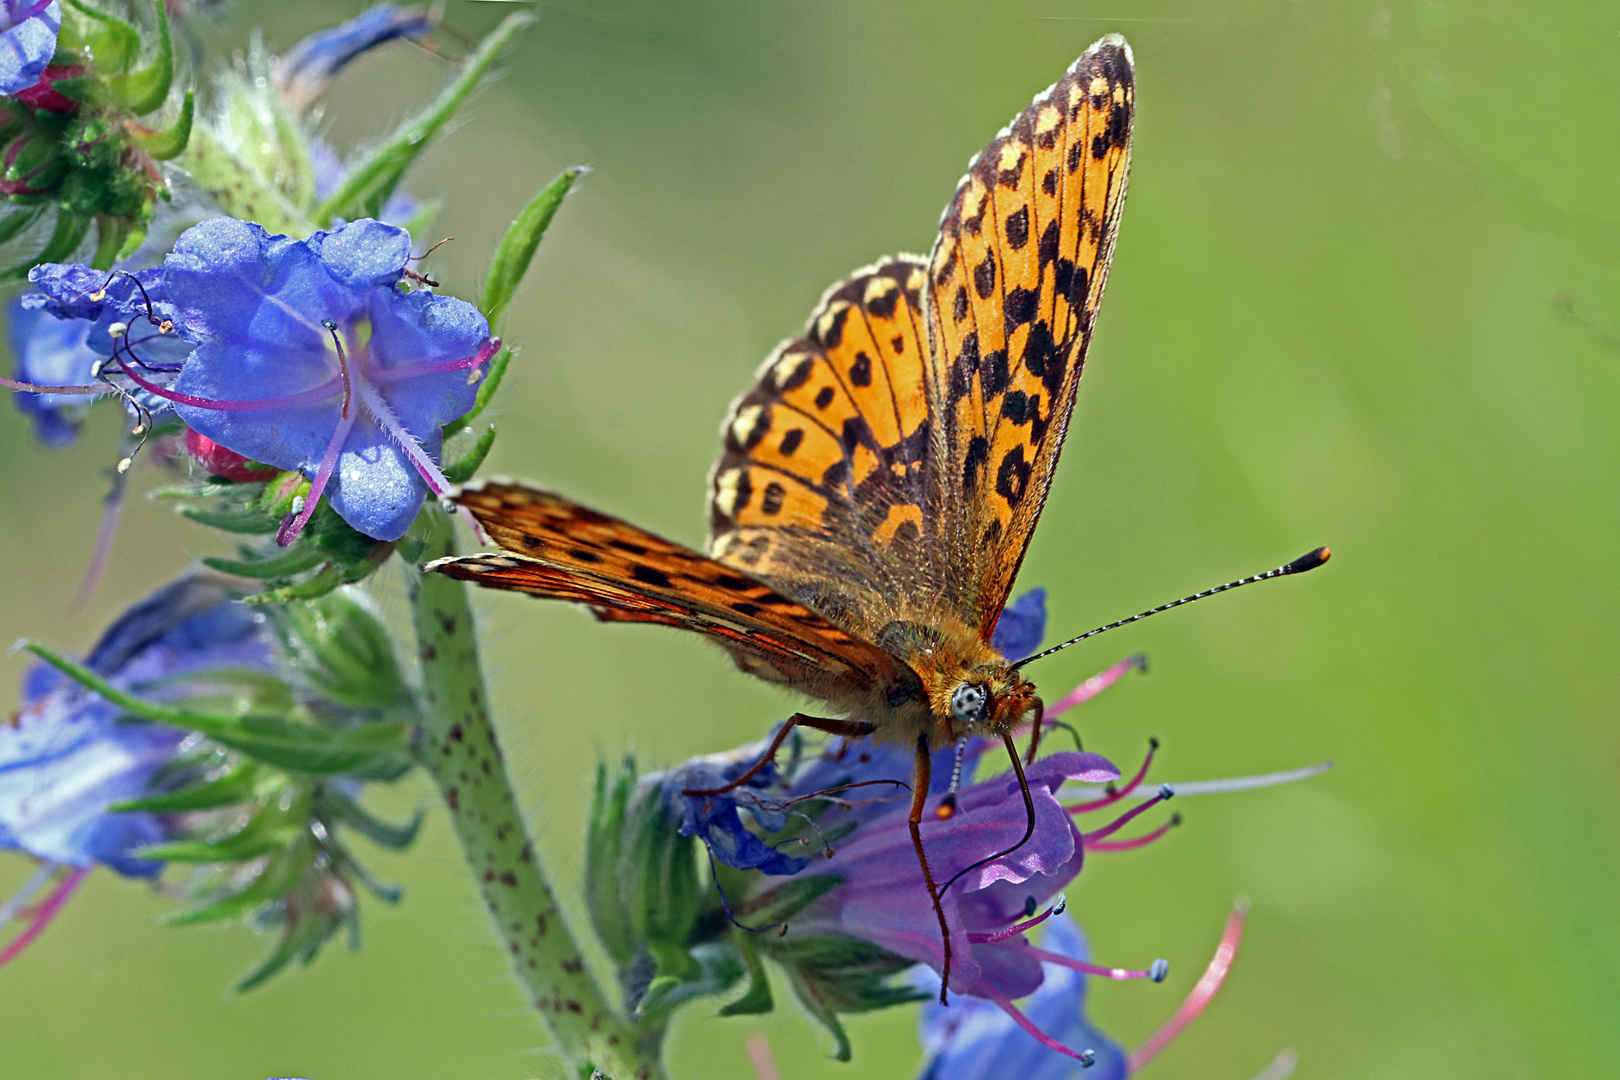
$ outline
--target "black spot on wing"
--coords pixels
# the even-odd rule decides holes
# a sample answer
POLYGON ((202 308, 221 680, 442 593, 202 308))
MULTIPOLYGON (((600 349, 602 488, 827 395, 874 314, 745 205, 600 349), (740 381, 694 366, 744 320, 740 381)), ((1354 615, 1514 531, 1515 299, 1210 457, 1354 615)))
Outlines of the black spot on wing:
POLYGON ((1006 218, 1004 227, 1008 244, 1015 250, 1021 250, 1029 241, 1029 210, 1027 206, 1023 206, 1006 218))
POLYGON ((980 299, 988 299, 992 293, 995 286, 996 268, 994 258, 992 254, 987 253, 984 259, 974 268, 973 275, 975 289, 980 299))
POLYGON ((671 581, 667 575, 657 569, 641 564, 635 564, 632 568, 632 576, 638 581, 651 585, 666 588, 671 587, 671 581))
POLYGON ((1025 494, 1032 466, 1024 460, 1023 445, 1016 445, 1005 454, 997 470, 995 489, 1011 506, 1016 506, 1025 494))
POLYGON ((871 385, 873 365, 871 358, 865 351, 858 351, 856 358, 850 369, 849 378, 852 385, 863 388, 871 385))
POLYGON ((779 452, 784 456, 791 457, 802 443, 804 435, 803 428, 792 428, 784 434, 779 444, 779 452))
POLYGON ((815 404, 818 409, 825 409, 833 402, 835 395, 835 389, 831 386, 825 386, 818 393, 814 401, 815 404))

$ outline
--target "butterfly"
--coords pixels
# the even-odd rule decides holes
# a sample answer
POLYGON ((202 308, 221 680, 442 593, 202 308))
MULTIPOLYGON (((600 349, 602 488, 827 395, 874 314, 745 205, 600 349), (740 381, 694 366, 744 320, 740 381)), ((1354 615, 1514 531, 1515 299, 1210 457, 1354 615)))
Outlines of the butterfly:
MULTIPOLYGON (((427 568, 488 587, 583 603, 603 621, 662 623, 702 634, 724 646, 743 670, 820 701, 833 716, 797 715, 779 730, 761 769, 794 725, 913 745, 911 833, 946 943, 942 997, 949 982, 950 938, 919 828, 929 788, 931 751, 981 735, 1002 739, 1023 782, 1013 732, 1032 722, 1032 759, 1043 706, 1033 684, 990 643, 1048 493, 1068 427, 1113 252, 1127 186, 1134 105, 1133 60, 1124 38, 1110 34, 1097 42, 974 157, 944 212, 930 257, 894 256, 857 271, 827 292, 801 335, 771 354, 723 426, 723 450, 709 483, 710 536, 707 555, 545 491, 502 480, 467 486, 454 496, 504 551, 438 560, 427 568)), ((955 803, 948 795, 935 814, 948 817, 955 803)))

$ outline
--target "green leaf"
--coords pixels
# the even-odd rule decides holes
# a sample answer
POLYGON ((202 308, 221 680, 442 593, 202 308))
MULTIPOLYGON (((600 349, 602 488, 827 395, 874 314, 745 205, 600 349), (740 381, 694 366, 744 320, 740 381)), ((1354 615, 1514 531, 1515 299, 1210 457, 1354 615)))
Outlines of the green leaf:
POLYGON ((818 874, 792 877, 782 884, 750 898, 736 907, 738 917, 746 915, 757 923, 784 923, 818 898, 843 882, 842 876, 835 874, 818 874))
POLYGON ((167 861, 202 863, 245 861, 283 849, 309 827, 309 799, 307 795, 284 809, 278 801, 264 807, 236 833, 216 841, 179 841, 142 848, 139 853, 144 858, 167 861))
POLYGON ((473 408, 465 415, 444 425, 443 430, 446 438, 458 433, 480 415, 486 408, 501 384, 512 356, 512 349, 503 347, 492 359, 484 379, 478 390, 473 408))
POLYGON ((395 722, 377 721, 342 730, 321 729, 275 716, 218 716, 140 699, 112 686, 105 679, 37 642, 23 642, 23 647, 77 682, 138 718, 197 731, 259 760, 294 771, 321 774, 387 769, 408 758, 409 750, 405 725, 395 722))
POLYGON ((139 71, 107 77, 104 82, 112 95, 123 107, 136 114, 148 113, 160 107, 167 98, 172 82, 174 66, 172 44, 165 0, 153 0, 158 38, 158 50, 151 64, 139 71))
POLYGON ((635 933, 619 888, 619 864, 623 853, 625 816, 636 778, 634 759, 627 756, 619 773, 609 789, 607 764, 599 762, 587 835, 585 886, 587 906, 593 925, 609 954, 619 966, 629 965, 635 953, 635 933))
POLYGON ((562 201, 578 178, 590 170, 583 166, 575 166, 566 170, 533 197, 508 228, 496 250, 483 289, 479 306, 493 328, 515 294, 529 267, 539 243, 562 201))
POLYGON ((335 791, 327 790, 322 796, 322 805, 333 822, 344 824, 381 846, 391 850, 404 850, 413 843, 424 820, 424 811, 419 808, 408 822, 399 826, 379 820, 352 800, 335 791))
POLYGON ((44 212, 45 204, 17 208, 0 222, 0 244, 8 242, 21 233, 36 221, 44 212))
POLYGON ((536 16, 527 12, 512 13, 480 43, 476 51, 463 61, 462 70, 431 105, 406 122, 389 138, 350 169, 342 185, 310 215, 316 223, 326 223, 337 217, 353 219, 377 214, 422 150, 461 107, 515 35, 536 21, 536 16))
POLYGON ((271 856, 265 867, 245 889, 203 906, 163 916, 161 920, 167 926, 194 925, 231 918, 248 913, 263 904, 279 898, 297 885, 313 864, 317 849, 312 836, 309 841, 287 848, 271 856))
POLYGON ((34 266, 43 263, 65 261, 77 248, 87 232, 91 223, 91 219, 59 211, 51 238, 43 249, 29 262, 0 273, 0 280, 24 280, 34 266))
POLYGON ((318 550, 307 547, 296 547, 277 557, 254 561, 235 560, 213 557, 204 557, 201 561, 206 565, 224 573, 264 580, 286 578, 310 569, 325 561, 325 556, 318 550))
POLYGON ((212 511, 194 507, 182 507, 179 512, 188 519, 203 525, 238 534, 268 534, 276 531, 279 525, 278 520, 258 510, 222 510, 212 511))
POLYGON ((189 87, 185 92, 180 115, 168 131, 150 131, 132 127, 130 131, 132 139, 146 151, 149 156, 157 160, 170 160, 180 155, 188 145, 193 125, 195 109, 195 92, 189 87))
POLYGON ((497 429, 492 425, 480 436, 474 446, 460 459, 444 469, 444 476, 453 483, 462 484, 472 479, 487 457, 494 443, 497 429))
POLYGON ((254 797, 259 774, 258 766, 250 761, 213 780, 169 793, 112 804, 108 809, 117 812, 133 812, 170 813, 211 808, 243 802, 254 797))
POLYGON ((774 1003, 767 973, 752 935, 744 930, 733 935, 733 939, 746 964, 749 980, 749 987, 743 996, 721 1008, 719 1012, 720 1016, 749 1015, 768 1013, 774 1009, 774 1003))
POLYGON ((71 40, 59 40, 59 47, 72 47, 74 37, 90 48, 97 69, 106 74, 116 74, 124 72, 139 59, 141 44, 140 36, 134 25, 76 0, 67 0, 65 6, 90 21, 74 24, 72 20, 64 20, 63 37, 71 40))
POLYGON ((332 592, 344 583, 343 571, 337 564, 329 564, 318 574, 302 583, 243 597, 241 603, 257 605, 286 604, 294 601, 316 599, 332 592))
POLYGON ((652 981, 633 1011, 638 1018, 656 1018, 666 1016, 680 1005, 697 997, 724 993, 739 981, 746 969, 737 949, 728 942, 711 942, 696 947, 690 951, 695 977, 685 980, 670 976, 662 976, 652 981))

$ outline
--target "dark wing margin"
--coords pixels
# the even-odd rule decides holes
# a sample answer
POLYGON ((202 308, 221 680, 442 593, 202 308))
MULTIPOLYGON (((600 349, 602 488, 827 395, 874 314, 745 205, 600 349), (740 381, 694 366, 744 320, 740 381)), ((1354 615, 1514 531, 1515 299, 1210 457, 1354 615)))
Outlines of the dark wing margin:
POLYGON ((1008 596, 1047 494, 1067 430, 1111 259, 1126 190, 1134 100, 1132 54, 1121 36, 1110 35, 1097 42, 973 159, 943 216, 925 292, 931 359, 929 389, 936 439, 930 504, 942 510, 938 541, 945 559, 975 572, 956 575, 966 595, 946 599, 954 608, 970 610, 987 641, 1008 596))
POLYGON ((904 677, 891 655, 834 625, 799 602, 780 595, 768 585, 696 551, 553 494, 508 481, 491 480, 462 489, 453 499, 469 510, 504 552, 440 559, 426 569, 484 586, 584 604, 601 620, 660 623, 700 633, 726 647, 745 671, 822 696, 833 683, 859 694, 870 694, 904 677))

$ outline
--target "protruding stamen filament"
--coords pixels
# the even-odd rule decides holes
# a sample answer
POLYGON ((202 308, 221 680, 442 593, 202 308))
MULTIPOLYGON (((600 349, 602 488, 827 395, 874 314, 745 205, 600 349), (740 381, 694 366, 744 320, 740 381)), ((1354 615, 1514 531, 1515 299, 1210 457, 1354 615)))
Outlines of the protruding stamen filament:
POLYGON ((1225 980, 1240 943, 1249 904, 1241 898, 1233 907, 1215 953, 1204 974, 1174 1014, 1140 1047, 1127 1057, 1127 1074, 1134 1074, 1172 1042, 1207 1006, 1225 980))
POLYGON ((1066 896, 1061 893, 1056 903, 1037 915, 995 932, 971 932, 967 935, 970 942, 978 944, 997 943, 1017 936, 1037 926, 1053 915, 1062 913, 1066 908, 1066 896))
POLYGON ((957 808, 957 800, 968 739, 962 736, 956 742, 956 749, 949 789, 935 810, 936 818, 940 820, 947 820, 955 815, 957 808))
POLYGON ((1008 999, 993 988, 985 988, 985 996, 1004 1011, 1019 1027, 1049 1049, 1081 1062, 1082 1066, 1089 1068, 1095 1061, 1095 1051, 1088 1048, 1077 1051, 1070 1048, 1044 1032, 1008 999))
POLYGON ((337 351, 341 378, 343 387, 343 396, 340 416, 346 419, 350 416, 352 392, 352 385, 346 353, 337 325, 333 320, 325 319, 322 324, 330 333, 337 351))
POLYGON ((1116 683, 1133 669, 1145 671, 1147 667, 1147 658, 1145 654, 1135 654, 1120 661, 1084 681, 1055 705, 1046 710, 1045 715, 1048 720, 1095 697, 1116 683))
POLYGON ((1180 825, 1182 821, 1180 814, 1176 814, 1167 822, 1146 835, 1128 840, 1118 841, 1094 841, 1086 845, 1087 852, 1117 852, 1137 849, 1148 845, 1161 838, 1173 828, 1180 825))
POLYGON ((1174 788, 1167 784, 1161 787, 1155 798, 1145 801, 1125 812, 1108 824, 1092 832, 1082 834, 1082 841, 1088 846, 1094 842, 1106 839, 1132 820, 1159 802, 1166 801, 1173 797, 1175 793, 1174 788))
POLYGON ((327 382, 305 391, 268 398, 245 400, 223 400, 204 398, 170 390, 152 383, 135 373, 129 364, 120 362, 120 370, 143 389, 167 400, 181 404, 214 411, 239 412, 288 408, 317 403, 325 400, 341 392, 343 385, 342 377, 334 377, 327 382))
POLYGON ((1160 983, 1168 973, 1168 961, 1155 960, 1149 969, 1142 970, 1106 967, 1069 957, 1028 945, 1027 950, 1029 954, 1044 962, 1057 964, 1085 974, 1121 981, 1145 979, 1160 983))
POLYGON ((1150 738, 1150 748, 1142 764, 1137 772, 1125 787, 1113 791, 1099 799, 1081 803, 1066 808, 1071 815, 1088 812, 1103 808, 1126 798, 1143 782, 1150 768, 1159 745, 1157 738, 1150 738))
POLYGON ((90 867, 72 867, 53 892, 34 910, 30 924, 0 951, 0 968, 24 950, 54 919, 62 907, 78 888, 88 874, 90 867))

